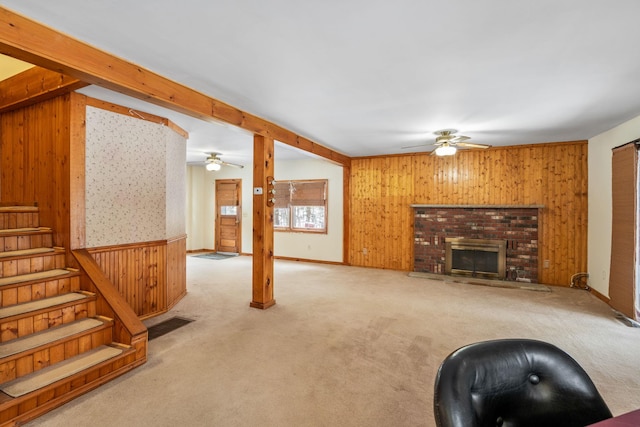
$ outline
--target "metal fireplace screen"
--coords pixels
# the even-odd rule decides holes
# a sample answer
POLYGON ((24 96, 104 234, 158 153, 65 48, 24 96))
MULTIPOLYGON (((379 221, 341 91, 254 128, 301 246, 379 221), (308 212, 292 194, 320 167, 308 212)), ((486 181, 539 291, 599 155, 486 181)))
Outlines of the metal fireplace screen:
POLYGON ((474 239, 460 238, 445 238, 445 274, 460 275, 485 278, 504 279, 506 267, 506 240, 500 240, 474 239))

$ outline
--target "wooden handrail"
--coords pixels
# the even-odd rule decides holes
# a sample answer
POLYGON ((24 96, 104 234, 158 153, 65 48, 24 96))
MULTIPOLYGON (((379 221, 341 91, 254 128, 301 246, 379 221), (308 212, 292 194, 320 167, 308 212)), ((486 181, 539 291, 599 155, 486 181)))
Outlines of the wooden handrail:
POLYGON ((106 300, 123 326, 132 337, 147 333, 147 329, 124 298, 120 295, 115 287, 102 271, 94 259, 86 249, 79 249, 71 251, 72 253, 84 271, 100 293, 106 300))

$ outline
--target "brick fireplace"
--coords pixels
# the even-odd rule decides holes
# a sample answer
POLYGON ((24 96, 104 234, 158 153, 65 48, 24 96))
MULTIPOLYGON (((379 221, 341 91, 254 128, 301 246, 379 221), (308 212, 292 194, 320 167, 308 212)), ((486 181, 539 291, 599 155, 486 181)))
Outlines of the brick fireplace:
POLYGON ((498 206, 464 205, 416 205, 411 205, 414 209, 414 271, 441 274, 445 274, 445 239, 457 238, 502 240, 506 241, 506 272, 503 278, 514 280, 518 278, 536 283, 538 279, 538 221, 540 206, 514 206, 510 205, 498 206))

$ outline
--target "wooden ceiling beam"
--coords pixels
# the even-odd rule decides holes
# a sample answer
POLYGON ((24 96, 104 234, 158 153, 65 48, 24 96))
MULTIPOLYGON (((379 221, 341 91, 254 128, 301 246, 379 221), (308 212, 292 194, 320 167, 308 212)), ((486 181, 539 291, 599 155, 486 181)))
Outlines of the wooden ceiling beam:
POLYGON ((278 125, 229 105, 176 82, 170 80, 142 67, 112 55, 4 8, 0 7, 0 53, 73 77, 84 82, 100 86, 207 121, 217 120, 222 121, 301 149, 347 167, 351 158, 305 138, 278 125))

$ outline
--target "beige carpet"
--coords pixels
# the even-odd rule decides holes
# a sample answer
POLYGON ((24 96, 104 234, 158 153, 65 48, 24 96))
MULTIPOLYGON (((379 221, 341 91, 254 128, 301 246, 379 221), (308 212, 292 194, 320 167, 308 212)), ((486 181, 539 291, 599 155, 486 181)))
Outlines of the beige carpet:
POLYGON ((251 258, 242 256, 220 262, 190 256, 188 260, 188 295, 170 312, 146 323, 155 323, 176 315, 194 319, 192 323, 149 342, 149 363, 68 404, 27 425, 32 426, 137 426, 141 427, 180 426, 433 426, 432 398, 435 373, 442 359, 453 350, 471 342, 495 338, 526 337, 540 339, 556 344, 574 356, 590 374, 615 415, 640 407, 640 328, 629 328, 616 319, 608 306, 585 291, 554 287, 547 293, 411 278, 404 272, 277 261, 274 283, 277 305, 265 311, 250 308, 251 286, 251 258))
POLYGON ((473 285, 519 289, 543 292, 551 292, 551 287, 542 284, 526 282, 502 280, 498 280, 461 276, 452 276, 439 274, 419 272, 408 272, 409 277, 435 280, 436 281, 444 281, 448 283, 457 283, 473 285))

